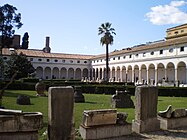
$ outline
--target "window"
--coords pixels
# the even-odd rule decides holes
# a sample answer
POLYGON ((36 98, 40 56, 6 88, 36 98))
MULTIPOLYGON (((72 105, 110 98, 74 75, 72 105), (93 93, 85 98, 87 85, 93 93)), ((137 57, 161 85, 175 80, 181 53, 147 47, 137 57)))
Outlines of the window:
POLYGON ((84 61, 85 65, 87 62, 88 61, 84 61))
POLYGON ((169 51, 171 54, 173 52, 173 48, 170 48, 169 51))
POLYGON ((62 60, 63 63, 65 63, 65 60, 62 60))
POLYGON ((160 50, 160 54, 163 54, 163 50, 160 50))
POLYGON ((143 54, 143 57, 147 56, 146 55, 145 51, 143 54))
POLYGON ((78 60, 77 63, 80 63, 80 60, 78 60))
POLYGON ((127 58, 125 57, 127 56, 123 56, 123 59, 127 58))
POLYGON ((120 56, 119 55, 118 60, 120 60, 120 56))
POLYGON ((102 58, 100 61, 102 62, 102 58))
POLYGON ((96 61, 99 62, 99 60, 96 61))
POLYGON ((33 58, 30 58, 30 61, 33 61, 33 58))
POLYGON ((132 58, 132 55, 130 53, 129 58, 132 58))
POLYGON ((149 54, 154 55, 154 52, 153 51, 149 54))
POLYGON ((73 60, 70 60, 70 63, 73 63, 73 60))
POLYGON ((56 59, 53 61, 58 62, 58 60, 56 59))
POLYGON ((3 57, 4 60, 7 60, 7 57, 3 57))
POLYGON ((178 31, 173 32, 177 35, 178 33, 178 31))
POLYGON ((47 62, 50 62, 50 59, 47 59, 47 62))
POLYGON ((95 59, 94 62, 95 64, 95 59))
POLYGON ((112 59, 115 60, 115 57, 112 59))
POLYGON ((42 59, 38 59, 38 61, 42 61, 42 59))
POLYGON ((180 52, 183 52, 184 50, 184 46, 180 47, 180 52))
POLYGON ((137 57, 138 57, 139 54, 134 55, 137 57))
POLYGON ((185 30, 181 30, 181 33, 185 32, 183 31, 185 30))

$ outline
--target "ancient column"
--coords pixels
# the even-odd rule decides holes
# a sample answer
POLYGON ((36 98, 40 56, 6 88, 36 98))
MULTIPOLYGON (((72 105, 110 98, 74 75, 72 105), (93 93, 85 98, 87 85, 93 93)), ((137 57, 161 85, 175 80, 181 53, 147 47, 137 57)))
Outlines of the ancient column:
POLYGON ((157 86, 158 78, 158 72, 156 68, 155 70, 155 86, 157 86))
POLYGON ((73 139, 71 135, 73 123, 73 114, 74 96, 74 92, 72 87, 68 86, 66 87, 51 87, 49 88, 48 103, 48 139, 51 140, 69 140, 73 139))
POLYGON ((158 95, 158 91, 157 87, 151 86, 138 86, 136 87, 135 96, 135 120, 133 120, 132 125, 132 130, 135 132, 139 133, 144 132, 155 131, 160 129, 160 124, 158 119, 157 118, 157 105, 158 95))

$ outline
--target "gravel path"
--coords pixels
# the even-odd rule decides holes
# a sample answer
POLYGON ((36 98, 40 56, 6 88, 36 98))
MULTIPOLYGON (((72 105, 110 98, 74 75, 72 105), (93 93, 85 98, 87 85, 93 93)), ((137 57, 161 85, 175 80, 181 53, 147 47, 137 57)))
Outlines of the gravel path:
POLYGON ((162 130, 154 132, 145 133, 141 134, 135 134, 135 133, 129 136, 125 137, 124 136, 124 140, 142 140, 146 139, 159 140, 187 140, 187 127, 183 127, 185 128, 181 128, 173 130, 162 130))

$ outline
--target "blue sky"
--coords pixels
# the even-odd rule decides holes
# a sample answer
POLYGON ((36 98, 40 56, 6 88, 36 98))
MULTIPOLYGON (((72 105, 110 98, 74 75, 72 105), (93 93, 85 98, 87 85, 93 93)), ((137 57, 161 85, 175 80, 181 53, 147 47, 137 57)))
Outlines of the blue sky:
POLYGON ((16 30, 16 34, 23 35, 27 31, 29 34, 29 49, 42 49, 45 45, 45 37, 50 35, 50 45, 52 52, 62 53, 85 54, 91 54, 93 55, 105 53, 105 48, 100 45, 100 36, 98 36, 98 27, 103 23, 108 22, 112 23, 112 27, 116 29, 116 35, 114 38, 114 44, 110 47, 110 51, 118 50, 151 41, 154 41, 164 39, 166 29, 180 24, 187 23, 187 0, 181 0, 174 1, 170 0, 0 0, 0 4, 1 6, 7 3, 16 7, 22 15, 22 20, 23 24, 22 29, 16 30))

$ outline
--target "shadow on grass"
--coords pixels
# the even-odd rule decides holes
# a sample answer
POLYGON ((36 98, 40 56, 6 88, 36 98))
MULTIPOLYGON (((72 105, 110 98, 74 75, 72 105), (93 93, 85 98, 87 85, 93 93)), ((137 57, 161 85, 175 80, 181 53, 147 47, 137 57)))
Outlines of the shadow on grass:
POLYGON ((25 95, 30 97, 31 98, 39 98, 35 95, 29 95, 26 93, 27 94, 19 93, 15 93, 7 91, 6 91, 3 96, 8 97, 15 97, 16 98, 20 95, 25 95))
POLYGON ((84 103, 93 104, 99 104, 97 102, 93 102, 87 101, 84 103))

